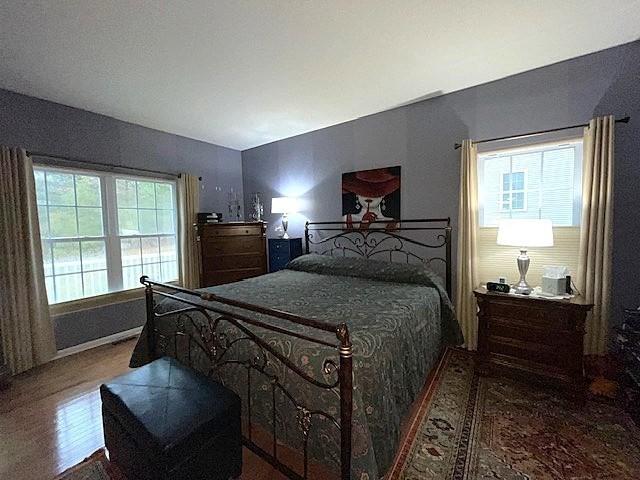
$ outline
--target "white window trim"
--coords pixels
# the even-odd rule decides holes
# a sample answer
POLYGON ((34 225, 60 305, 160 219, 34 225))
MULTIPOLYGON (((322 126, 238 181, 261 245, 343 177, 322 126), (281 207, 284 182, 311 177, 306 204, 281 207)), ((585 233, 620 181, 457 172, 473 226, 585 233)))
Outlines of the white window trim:
MULTIPOLYGON (((177 196, 178 183, 175 179, 161 176, 148 176, 113 172, 106 170, 61 166, 44 162, 39 162, 33 165, 35 169, 55 170, 64 173, 69 173, 79 175, 89 175, 99 177, 102 191, 103 236, 95 237, 74 237, 50 239, 40 239, 44 241, 77 241, 104 240, 106 249, 107 273, 109 285, 118 285, 119 289, 102 294, 83 297, 63 302, 54 303, 49 305, 50 315, 57 316, 74 312, 144 298, 144 290, 142 286, 135 288, 123 289, 122 274, 122 268, 111 268, 111 265, 119 264, 121 260, 120 245, 120 238, 141 238, 148 237, 157 238, 170 236, 176 238, 176 250, 178 273, 179 277, 180 259, 178 220, 179 214, 177 196), (119 235, 115 184, 118 177, 140 181, 168 182, 174 185, 174 234, 159 234, 119 235), (107 181, 107 176, 114 181, 107 181)), ((165 283, 179 285, 179 279, 165 283)), ((49 211, 47 207, 47 223, 50 230, 49 211)))

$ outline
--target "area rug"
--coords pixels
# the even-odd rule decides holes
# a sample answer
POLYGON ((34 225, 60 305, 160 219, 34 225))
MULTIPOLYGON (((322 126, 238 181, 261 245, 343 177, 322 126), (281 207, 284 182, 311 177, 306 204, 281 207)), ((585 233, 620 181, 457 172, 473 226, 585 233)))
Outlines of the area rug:
POLYGON ((479 377, 474 372, 472 355, 461 351, 449 350, 445 355, 420 405, 388 479, 393 480, 435 479, 440 480, 570 480, 631 480, 640 478, 640 432, 624 412, 611 405, 589 401, 582 408, 552 392, 504 379, 479 377))
POLYGON ((100 449, 79 464, 66 471, 56 478, 56 480, 126 480, 126 478, 117 470, 115 466, 110 463, 106 456, 104 449, 100 449))

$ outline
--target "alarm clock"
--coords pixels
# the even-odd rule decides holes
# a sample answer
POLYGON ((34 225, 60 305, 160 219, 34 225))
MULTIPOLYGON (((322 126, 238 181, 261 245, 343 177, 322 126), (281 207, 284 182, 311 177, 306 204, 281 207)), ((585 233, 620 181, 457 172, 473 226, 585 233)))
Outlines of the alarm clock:
POLYGON ((487 291, 494 292, 505 293, 509 293, 510 291, 510 287, 508 284, 502 283, 491 282, 487 282, 486 287, 487 291))

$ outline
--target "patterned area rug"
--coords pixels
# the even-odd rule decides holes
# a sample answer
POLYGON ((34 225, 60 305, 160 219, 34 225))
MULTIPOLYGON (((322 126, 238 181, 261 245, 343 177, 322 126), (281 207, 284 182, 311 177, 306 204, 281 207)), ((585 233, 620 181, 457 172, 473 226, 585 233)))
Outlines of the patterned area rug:
POLYGON ((451 349, 445 356, 409 430, 389 479, 491 480, 585 480, 590 479, 631 480, 640 478, 640 432, 623 411, 609 405, 591 402, 580 408, 556 394, 503 379, 482 378, 474 375, 472 355, 451 349))
POLYGON ((96 451, 96 452, 79 464, 68 470, 56 478, 56 480, 127 480, 108 460, 103 449, 96 451))

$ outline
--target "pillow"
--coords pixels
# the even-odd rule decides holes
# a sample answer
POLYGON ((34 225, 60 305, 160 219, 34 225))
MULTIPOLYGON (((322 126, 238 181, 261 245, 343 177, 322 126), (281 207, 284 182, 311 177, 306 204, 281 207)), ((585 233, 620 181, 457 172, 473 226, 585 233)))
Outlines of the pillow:
POLYGON ((444 289, 441 278, 426 266, 422 264, 395 263, 386 261, 373 260, 357 257, 334 257, 326 255, 308 254, 299 257, 291 261, 286 268, 292 270, 329 275, 347 276, 399 283, 419 284, 444 289))

